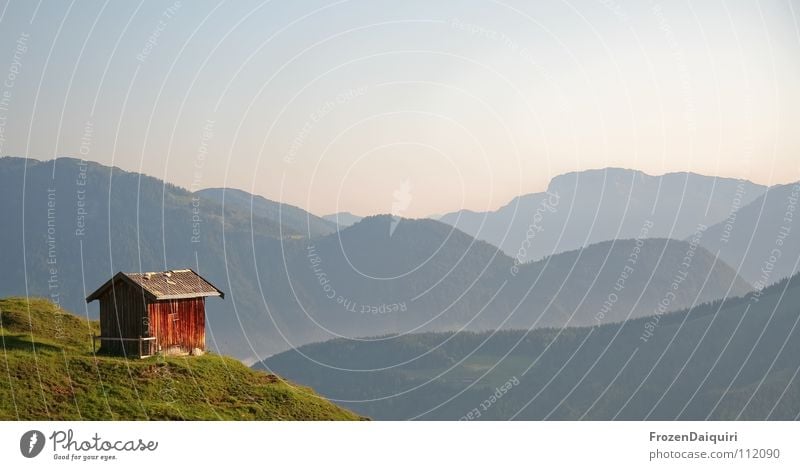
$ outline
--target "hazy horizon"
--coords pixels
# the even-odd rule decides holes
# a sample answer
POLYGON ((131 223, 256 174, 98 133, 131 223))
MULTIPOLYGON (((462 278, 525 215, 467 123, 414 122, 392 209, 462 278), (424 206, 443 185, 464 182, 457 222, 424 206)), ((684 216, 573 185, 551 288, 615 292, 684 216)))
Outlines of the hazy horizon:
MULTIPOLYGON (((554 178, 575 172, 600 172, 612 170, 617 170, 641 173, 647 176, 656 178, 672 174, 694 174, 705 177, 720 179, 732 179, 754 183, 766 187, 779 186, 798 182, 800 179, 781 183, 767 184, 745 178, 735 178, 726 176, 706 174, 688 171, 673 171, 657 174, 652 174, 645 171, 633 168, 615 167, 606 167, 602 168, 588 168, 557 174, 554 178)), ((368 213, 358 213, 344 209, 336 212, 316 213, 303 206, 292 204, 317 216, 327 216, 339 213, 348 213, 360 217, 366 217, 377 215, 391 214, 391 211, 368 213)), ((230 186, 226 187, 210 186, 196 188, 195 192, 210 189, 223 189, 238 190, 276 202, 290 203, 273 199, 258 193, 251 193, 248 189, 230 186)), ((0 158, 21 158, 44 163, 48 163, 58 159, 65 158, 82 159, 78 157, 65 155, 47 159, 9 155, 2 155, 0 158)), ((489 208, 488 211, 494 211, 513 201, 516 197, 548 191, 547 184, 543 188, 534 190, 526 191, 511 197, 508 201, 502 202, 497 207, 489 208)), ((434 213, 421 216, 407 216, 407 218, 437 218, 446 213, 456 212, 461 209, 472 210, 468 208, 459 208, 439 213, 434 213)), ((162 180, 166 183, 173 184, 189 191, 193 190, 169 180, 162 180)), ((137 170, 117 166, 123 171, 139 173, 137 170)), ((159 176, 145 173, 140 173, 145 176, 163 179, 159 176)), ((84 160, 91 163, 103 164, 103 163, 91 160, 84 160)))
POLYGON ((792 1, 677 3, 583 1, 574 4, 465 2, 458 5, 403 2, 216 3, 212 2, 84 2, 38 7, 35 3, 10 1, 0 9, 0 39, 7 46, 0 54, 0 154, 49 159, 48 155, 71 156, 148 174, 187 188, 233 187, 322 214, 345 211, 360 215, 400 211, 409 218, 460 210, 494 210, 521 194, 542 191, 555 175, 592 168, 621 167, 657 174, 684 171, 753 181, 767 186, 800 180, 800 136, 792 125, 800 120, 800 30, 792 1))

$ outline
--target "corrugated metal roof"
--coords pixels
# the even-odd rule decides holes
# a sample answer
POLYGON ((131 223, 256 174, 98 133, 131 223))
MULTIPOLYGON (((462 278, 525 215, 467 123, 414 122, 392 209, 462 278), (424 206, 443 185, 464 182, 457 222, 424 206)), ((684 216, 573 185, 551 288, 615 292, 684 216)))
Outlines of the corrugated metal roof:
POLYGON ((153 300, 160 300, 181 299, 214 296, 220 296, 224 298, 224 293, 189 268, 169 271, 138 273, 119 273, 89 296, 86 300, 90 302, 100 297, 112 285, 114 280, 121 279, 134 284, 142 289, 153 300))

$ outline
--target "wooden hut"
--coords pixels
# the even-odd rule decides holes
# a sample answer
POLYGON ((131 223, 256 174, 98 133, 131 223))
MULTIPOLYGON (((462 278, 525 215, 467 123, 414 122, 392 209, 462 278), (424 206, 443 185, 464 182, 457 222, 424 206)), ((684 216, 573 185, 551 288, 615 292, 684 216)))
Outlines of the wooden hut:
POLYGON ((86 298, 87 303, 96 300, 100 301, 100 313, 101 335, 94 338, 100 340, 100 352, 131 357, 147 357, 158 353, 171 354, 188 354, 205 350, 205 298, 212 296, 224 297, 224 293, 189 268, 163 272, 127 273, 119 272, 86 298))

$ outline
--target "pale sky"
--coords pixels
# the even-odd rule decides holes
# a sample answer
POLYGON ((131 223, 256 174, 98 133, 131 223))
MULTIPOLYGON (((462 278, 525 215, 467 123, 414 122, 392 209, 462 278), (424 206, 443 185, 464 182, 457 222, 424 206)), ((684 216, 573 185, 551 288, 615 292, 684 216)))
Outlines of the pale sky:
POLYGON ((766 185, 800 180, 800 2, 791 0, 658 2, 605 0, 536 2, 452 1, 291 1, 264 1, 143 1, 12 2, 0 5, 0 154, 46 159, 70 155, 152 175, 187 188, 230 186, 324 214, 343 210, 363 214, 392 212, 414 218, 461 209, 494 210, 519 194, 542 191, 551 177, 568 171, 613 166, 639 169, 652 174, 681 171, 747 178, 766 185))

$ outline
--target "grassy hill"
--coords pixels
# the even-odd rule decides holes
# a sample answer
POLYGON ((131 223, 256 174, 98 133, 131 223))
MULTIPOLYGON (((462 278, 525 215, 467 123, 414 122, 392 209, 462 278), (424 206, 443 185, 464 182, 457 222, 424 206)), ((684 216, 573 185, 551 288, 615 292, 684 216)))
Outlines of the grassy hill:
POLYGON ((358 416, 323 399, 310 389, 289 383, 276 376, 251 370, 235 359, 213 354, 197 357, 156 357, 138 360, 92 355, 90 335, 99 331, 99 323, 79 318, 58 308, 47 300, 35 299, 9 298, 0 300, 0 345, 3 350, 0 362, 0 419, 8 420, 353 420, 358 416))

